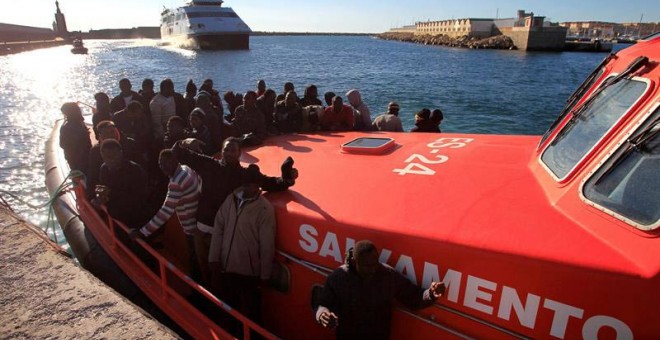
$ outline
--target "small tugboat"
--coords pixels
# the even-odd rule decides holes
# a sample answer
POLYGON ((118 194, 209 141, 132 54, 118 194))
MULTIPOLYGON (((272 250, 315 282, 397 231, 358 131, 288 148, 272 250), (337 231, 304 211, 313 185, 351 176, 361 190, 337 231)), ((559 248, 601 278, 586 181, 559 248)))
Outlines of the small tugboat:
POLYGON ((88 50, 83 44, 82 39, 77 38, 73 40, 73 47, 70 51, 74 54, 87 54, 88 50))
MULTIPOLYGON (((237 312, 189 277, 175 245, 185 239, 176 216, 170 219, 164 233, 172 232, 157 249, 139 238, 136 247, 126 243, 128 228, 91 204, 82 185, 57 197, 58 219, 79 258, 98 246, 86 242, 94 238, 127 277, 191 337, 198 339, 232 338, 217 317, 219 310, 239 321, 247 339, 252 331, 267 339, 333 339, 333 332, 316 324, 310 307, 330 272, 344 261, 344 254, 357 240, 370 239, 381 249, 380 258, 415 283, 426 287, 433 281, 444 281, 448 291, 436 304, 416 313, 397 305, 392 314, 392 339, 486 338, 491 339, 651 339, 660 335, 660 176, 660 32, 605 58, 568 100, 565 107, 543 136, 507 136, 452 133, 366 133, 358 132, 278 135, 269 139, 261 147, 243 149, 243 162, 257 162, 265 173, 278 173, 281 159, 292 155, 302 176, 288 191, 266 194, 277 214, 275 286, 263 288, 263 324, 259 325, 237 312), (137 255, 136 248, 149 257, 149 264, 137 255), (75 223, 81 228, 70 231, 75 223)), ((47 185, 53 195, 69 172, 58 144, 59 121, 47 146, 47 185)))

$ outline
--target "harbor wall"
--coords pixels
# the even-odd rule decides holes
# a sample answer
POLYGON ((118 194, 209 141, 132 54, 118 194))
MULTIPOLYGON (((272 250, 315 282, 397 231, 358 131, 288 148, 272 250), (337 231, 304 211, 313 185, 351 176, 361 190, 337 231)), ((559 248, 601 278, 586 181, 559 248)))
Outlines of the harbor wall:
POLYGON ((56 36, 55 32, 51 29, 18 25, 10 24, 0 23, 0 43, 9 42, 21 42, 34 41, 55 40, 56 36))
POLYGON ((106 286, 91 274, 77 266, 72 258, 56 244, 48 239, 42 230, 28 223, 16 215, 7 207, 0 205, 0 290, 0 330, 1 338, 52 339, 176 339, 178 336, 148 315, 142 310, 106 286))
POLYGON ((33 41, 11 42, 0 42, 0 56, 5 55, 19 53, 39 49, 60 46, 69 44, 64 40, 46 40, 42 41, 33 41))
POLYGON ((552 51, 561 51, 564 47, 566 35, 566 28, 562 27, 536 27, 532 29, 525 27, 500 27, 499 29, 502 34, 509 37, 513 40, 514 44, 519 50, 532 51, 539 51, 543 50, 552 51))

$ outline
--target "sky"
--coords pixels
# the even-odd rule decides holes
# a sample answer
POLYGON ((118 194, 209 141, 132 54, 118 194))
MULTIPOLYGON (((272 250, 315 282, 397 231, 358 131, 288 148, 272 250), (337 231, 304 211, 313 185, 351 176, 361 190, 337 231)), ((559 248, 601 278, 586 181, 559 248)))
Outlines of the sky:
MULTIPOLYGON (((530 0, 526 1, 510 0, 407 0, 403 1, 381 0, 226 0, 224 5, 233 8, 254 31, 380 33, 399 26, 412 24, 416 21, 439 20, 458 18, 501 18, 514 17, 519 8, 545 17, 554 22, 580 21, 637 22, 660 22, 660 0, 530 0)), ((60 8, 65 15, 69 31, 111 28, 127 28, 141 26, 158 26, 160 13, 163 7, 177 7, 184 4, 185 0, 60 0, 60 8)), ((54 0, 0 0, 0 23, 5 23, 41 27, 51 27, 55 10, 54 0)))

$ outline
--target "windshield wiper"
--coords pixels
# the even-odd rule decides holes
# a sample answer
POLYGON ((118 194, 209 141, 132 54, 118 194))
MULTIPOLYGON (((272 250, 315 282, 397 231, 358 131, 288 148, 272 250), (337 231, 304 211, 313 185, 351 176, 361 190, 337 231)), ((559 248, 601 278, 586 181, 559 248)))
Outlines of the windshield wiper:
POLYGON ((595 181, 594 185, 599 184, 603 178, 604 178, 624 160, 625 160, 632 151, 637 151, 641 153, 649 151, 646 147, 647 143, 652 140, 657 136, 660 135, 660 119, 660 115, 656 115, 655 119, 643 129, 625 141, 627 145, 625 148, 616 159, 616 160, 605 166, 602 172, 595 181))
POLYGON ((633 61, 625 70, 609 80, 604 81, 602 85, 592 93, 590 97, 575 111, 570 119, 564 127, 555 138, 556 140, 563 136, 575 122, 595 101, 599 94, 608 88, 620 82, 621 80, 626 79, 632 74, 647 64, 649 60, 648 57, 640 56, 633 61))
POLYGON ((557 118, 553 122, 548 129, 544 134, 538 146, 542 145, 556 127, 565 117, 571 110, 577 102, 587 90, 589 86, 599 74, 600 72, 609 61, 617 56, 614 52, 605 57, 601 62, 583 82, 571 95, 566 101, 566 105, 557 118))

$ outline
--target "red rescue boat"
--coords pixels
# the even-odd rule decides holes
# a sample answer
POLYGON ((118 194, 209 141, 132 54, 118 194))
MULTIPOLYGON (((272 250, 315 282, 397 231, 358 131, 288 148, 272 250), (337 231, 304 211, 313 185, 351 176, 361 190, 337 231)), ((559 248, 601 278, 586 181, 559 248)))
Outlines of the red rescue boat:
POLYGON ((258 163, 264 173, 278 174, 281 159, 292 155, 301 174, 295 186, 285 192, 266 194, 277 210, 278 289, 264 289, 264 330, 236 313, 188 278, 168 253, 156 251, 140 241, 158 262, 157 271, 147 266, 115 237, 119 224, 97 212, 81 194, 77 199, 77 208, 87 228, 129 277, 187 332, 197 338, 223 338, 228 336, 213 319, 184 297, 195 291, 216 307, 228 311, 267 337, 298 338, 333 338, 333 333, 315 324, 310 303, 330 271, 343 263, 345 251, 358 240, 370 239, 381 249, 381 262, 386 262, 422 287, 439 280, 447 283, 447 292, 436 305, 415 313, 398 307, 393 314, 392 338, 565 338, 612 339, 652 338, 660 336, 660 221, 660 35, 656 35, 605 59, 569 100, 566 109, 543 137, 412 133, 345 133, 275 136, 259 148, 244 150, 243 163, 258 163))

